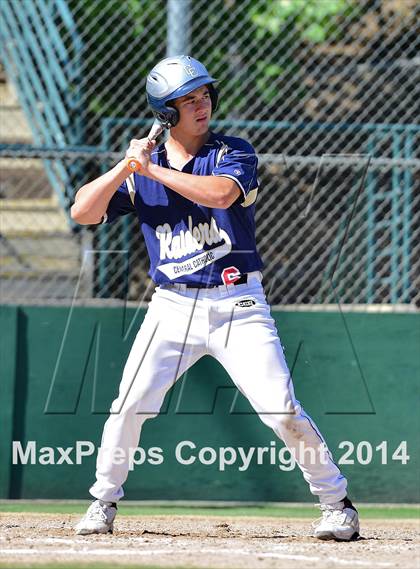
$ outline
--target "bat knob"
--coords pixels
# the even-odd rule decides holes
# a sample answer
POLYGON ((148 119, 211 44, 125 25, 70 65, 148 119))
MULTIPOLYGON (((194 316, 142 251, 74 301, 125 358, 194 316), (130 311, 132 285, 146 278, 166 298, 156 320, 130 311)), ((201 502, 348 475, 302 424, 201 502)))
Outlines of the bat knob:
POLYGON ((128 168, 130 172, 136 172, 140 170, 141 169, 141 165, 139 161, 135 158, 128 158, 127 161, 127 168, 128 168))

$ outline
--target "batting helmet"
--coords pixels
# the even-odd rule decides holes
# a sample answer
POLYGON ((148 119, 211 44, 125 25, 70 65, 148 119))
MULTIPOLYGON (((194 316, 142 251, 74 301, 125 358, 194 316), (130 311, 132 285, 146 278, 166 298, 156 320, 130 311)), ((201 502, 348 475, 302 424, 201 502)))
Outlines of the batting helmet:
POLYGON ((204 85, 208 85, 213 112, 217 106, 218 94, 213 84, 217 80, 209 75, 204 65, 197 60, 189 56, 182 55, 166 58, 161 61, 152 69, 147 78, 146 86, 147 100, 156 118, 167 128, 176 125, 179 119, 179 112, 171 105, 171 101, 179 97, 183 96, 204 85))

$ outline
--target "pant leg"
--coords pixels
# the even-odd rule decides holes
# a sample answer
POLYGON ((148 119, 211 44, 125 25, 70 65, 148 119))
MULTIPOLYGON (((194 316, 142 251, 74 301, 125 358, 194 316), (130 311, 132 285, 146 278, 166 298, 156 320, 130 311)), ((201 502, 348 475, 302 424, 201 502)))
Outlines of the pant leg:
POLYGON ((220 300, 218 310, 219 326, 212 336, 210 344, 212 354, 225 368, 242 393, 244 393, 264 423, 272 428, 294 455, 312 494, 317 495, 322 503, 332 503, 343 499, 346 495, 347 481, 334 462, 323 438, 312 419, 306 414, 294 393, 293 384, 274 323, 260 283, 239 291, 228 299, 220 300), (255 299, 256 304, 252 306, 240 307, 235 306, 239 296, 255 299), (324 444, 326 450, 320 454, 324 444))
POLYGON ((89 491, 94 497, 107 501, 117 502, 124 494, 122 486, 128 476, 129 466, 128 458, 130 450, 138 446, 142 426, 145 421, 158 415, 166 393, 186 370, 203 355, 205 344, 203 340, 204 327, 200 326, 201 318, 200 309, 193 304, 190 298, 185 299, 175 292, 158 289, 154 295, 143 323, 133 344, 124 369, 118 396, 112 403, 111 413, 104 426, 100 450, 97 460, 96 481, 89 491), (114 456, 115 448, 126 458, 119 465, 114 456), (194 309, 194 318, 190 317, 194 309))

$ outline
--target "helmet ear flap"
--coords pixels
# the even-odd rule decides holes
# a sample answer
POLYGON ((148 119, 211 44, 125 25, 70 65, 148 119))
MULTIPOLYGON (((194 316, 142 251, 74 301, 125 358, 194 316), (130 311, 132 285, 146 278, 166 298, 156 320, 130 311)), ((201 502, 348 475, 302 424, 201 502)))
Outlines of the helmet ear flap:
POLYGON ((209 90, 210 97, 212 105, 212 112, 214 112, 217 108, 219 95, 218 90, 214 87, 215 86, 211 83, 207 85, 209 90))
POLYGON ((170 101, 166 103, 166 108, 169 110, 165 112, 154 112, 154 115, 165 128, 170 128, 176 125, 179 121, 179 112, 171 103, 170 101))

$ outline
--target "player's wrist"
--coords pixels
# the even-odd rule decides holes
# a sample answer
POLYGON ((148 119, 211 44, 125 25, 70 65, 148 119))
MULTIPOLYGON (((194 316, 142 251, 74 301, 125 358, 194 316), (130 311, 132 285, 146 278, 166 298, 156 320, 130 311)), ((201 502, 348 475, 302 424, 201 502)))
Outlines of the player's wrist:
POLYGON ((152 162, 149 162, 148 166, 144 173, 147 177, 154 179, 156 179, 156 175, 157 175, 160 168, 158 165, 152 162))
POLYGON ((116 173, 125 175, 125 179, 126 178, 132 173, 128 167, 128 162, 126 158, 124 158, 117 163, 114 168, 116 172, 116 173))

